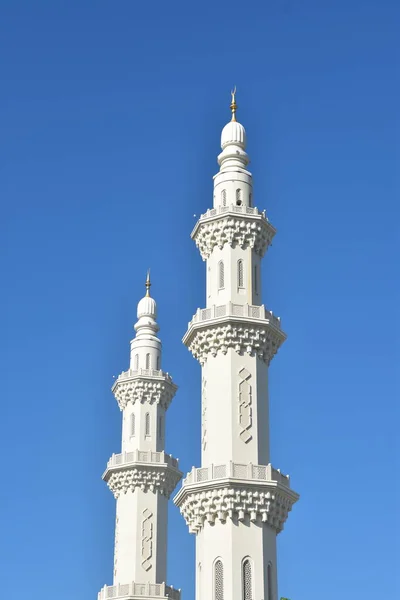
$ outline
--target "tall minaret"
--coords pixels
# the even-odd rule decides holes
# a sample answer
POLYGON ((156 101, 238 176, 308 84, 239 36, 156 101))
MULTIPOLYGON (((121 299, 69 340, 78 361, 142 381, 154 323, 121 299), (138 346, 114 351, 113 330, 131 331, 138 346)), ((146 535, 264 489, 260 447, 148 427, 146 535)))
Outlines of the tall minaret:
POLYGON ((146 296, 138 303, 137 314, 138 320, 135 326, 136 336, 131 342, 130 369, 120 374, 112 389, 122 414, 122 450, 120 454, 114 454, 109 461, 103 477, 117 500, 116 514, 113 586, 106 586, 99 592, 99 600, 120 599, 128 600, 138 596, 151 599, 168 597, 172 600, 180 600, 180 591, 166 585, 167 541, 167 516, 168 500, 182 475, 178 468, 178 460, 165 453, 165 421, 166 411, 177 389, 168 373, 161 370, 161 342, 157 336, 158 331, 156 302, 150 295, 150 277, 148 273, 146 284, 146 296))
POLYGON ((264 307, 261 295, 261 260, 276 232, 264 213, 253 206, 252 175, 247 169, 246 136, 244 127, 236 121, 237 105, 233 91, 231 107, 232 119, 222 130, 221 143, 222 151, 218 157, 220 169, 214 179, 214 206, 201 216, 191 235, 206 263, 206 308, 198 310, 190 323, 183 341, 202 366, 202 468, 192 468, 175 499, 192 533, 196 533, 196 600, 278 600, 276 538, 298 496, 290 487, 289 478, 271 466, 269 447, 268 365, 286 337, 281 328, 280 320, 264 307))

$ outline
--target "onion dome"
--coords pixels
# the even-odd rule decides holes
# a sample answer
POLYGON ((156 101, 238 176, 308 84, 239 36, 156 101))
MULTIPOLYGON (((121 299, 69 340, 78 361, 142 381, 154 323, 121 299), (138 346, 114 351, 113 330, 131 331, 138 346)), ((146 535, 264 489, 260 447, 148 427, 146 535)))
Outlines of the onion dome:
POLYGON ((155 301, 150 295, 150 289, 151 285, 150 278, 150 273, 148 271, 146 281, 146 295, 139 301, 137 309, 137 316, 139 319, 143 317, 150 317, 155 320, 157 316, 157 306, 155 301))

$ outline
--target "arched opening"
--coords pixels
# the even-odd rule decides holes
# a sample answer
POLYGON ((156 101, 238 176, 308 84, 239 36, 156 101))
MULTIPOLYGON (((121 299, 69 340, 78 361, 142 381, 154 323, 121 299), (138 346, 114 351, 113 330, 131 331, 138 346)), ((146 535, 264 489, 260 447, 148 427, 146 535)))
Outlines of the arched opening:
POLYGON ((218 264, 218 288, 220 289, 224 288, 224 265, 223 261, 220 261, 218 264))
POLYGON ((253 600, 253 590, 252 571, 252 567, 251 563, 249 559, 245 559, 242 566, 242 574, 243 596, 243 600, 253 600))
POLYGON ((145 364, 145 368, 148 369, 150 368, 150 355, 148 352, 146 355, 145 364))
POLYGON ((223 563, 219 558, 214 565, 214 596, 215 600, 224 600, 224 596, 223 563))
POLYGON ((272 567, 271 563, 269 563, 267 569, 267 578, 268 600, 274 600, 273 593, 272 577, 273 577, 272 571, 272 567))
POLYGON ((226 206, 227 202, 227 196, 226 191, 225 189, 221 191, 221 204, 222 206, 226 206))
POLYGON ((243 260, 238 260, 237 267, 237 279, 239 289, 244 287, 244 267, 243 260))
POLYGON ((135 436, 135 415, 133 412, 131 415, 130 424, 131 436, 135 436))
POLYGON ((139 355, 137 354, 135 355, 134 364, 134 370, 136 370, 136 372, 139 368, 139 355))
POLYGON ((145 418, 145 436, 150 436, 150 414, 148 413, 146 413, 145 418))
POLYGON ((242 195, 241 190, 240 188, 236 190, 236 204, 237 206, 241 206, 242 204, 242 195))

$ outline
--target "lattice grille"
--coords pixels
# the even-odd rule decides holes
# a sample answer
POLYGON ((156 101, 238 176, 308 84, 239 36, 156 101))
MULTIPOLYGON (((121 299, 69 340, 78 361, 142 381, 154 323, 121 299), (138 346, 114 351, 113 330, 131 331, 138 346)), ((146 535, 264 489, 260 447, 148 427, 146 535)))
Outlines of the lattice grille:
POLYGON ((243 564, 243 600, 252 600, 253 596, 252 595, 252 575, 251 564, 249 560, 246 560, 243 564))
POLYGON ((217 560, 215 564, 215 600, 224 600, 224 593, 223 568, 223 564, 221 560, 217 560))

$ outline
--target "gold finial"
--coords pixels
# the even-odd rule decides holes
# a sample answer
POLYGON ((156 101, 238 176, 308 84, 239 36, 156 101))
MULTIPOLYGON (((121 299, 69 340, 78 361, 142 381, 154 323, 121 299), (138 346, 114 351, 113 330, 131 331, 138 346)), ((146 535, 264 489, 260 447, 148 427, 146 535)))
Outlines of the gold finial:
POLYGON ((236 99, 236 87, 235 85, 234 90, 231 91, 231 98, 232 96, 230 108, 232 112, 232 121, 236 121, 236 112, 237 108, 236 99))
POLYGON ((147 274, 145 286, 146 288, 146 297, 150 297, 150 289, 151 285, 150 276, 150 269, 148 269, 147 274))

